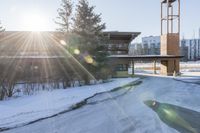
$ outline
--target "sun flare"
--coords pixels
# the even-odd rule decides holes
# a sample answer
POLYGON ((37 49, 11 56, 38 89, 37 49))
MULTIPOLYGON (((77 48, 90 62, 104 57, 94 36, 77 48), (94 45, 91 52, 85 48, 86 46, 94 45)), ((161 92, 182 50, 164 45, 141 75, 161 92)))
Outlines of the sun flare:
POLYGON ((23 15, 22 24, 23 22, 23 29, 26 31, 45 31, 46 29, 46 22, 45 15, 42 14, 38 12, 34 12, 32 13, 28 13, 23 15))

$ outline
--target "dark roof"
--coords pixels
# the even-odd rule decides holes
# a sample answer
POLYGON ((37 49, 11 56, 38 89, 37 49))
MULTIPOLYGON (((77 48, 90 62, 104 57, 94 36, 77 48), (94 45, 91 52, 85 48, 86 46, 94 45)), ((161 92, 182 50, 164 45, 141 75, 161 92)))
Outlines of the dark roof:
MULTIPOLYGON (((176 1, 177 0, 169 0, 170 3, 172 3, 176 1)), ((162 3, 167 3, 167 0, 162 0, 162 3)))
POLYGON ((64 51, 62 49, 63 46, 60 43, 60 39, 61 41, 63 37, 62 35, 64 34, 57 32, 41 32, 21 31, 5 31, 7 32, 3 32, 0 36, 0 56, 45 56, 58 56, 63 55, 64 51))
POLYGON ((165 60, 170 59, 183 58, 183 56, 171 55, 139 55, 135 56, 129 55, 112 55, 110 56, 109 57, 109 58, 124 59, 140 60, 164 60, 167 59, 165 60))
POLYGON ((108 36, 110 40, 126 40, 130 42, 136 38, 137 36, 141 34, 141 32, 124 32, 112 31, 108 31, 103 33, 105 35, 103 36, 108 36))
POLYGON ((0 59, 53 59, 64 58, 67 56, 47 56, 49 55, 43 56, 39 55, 37 56, 0 56, 0 59))

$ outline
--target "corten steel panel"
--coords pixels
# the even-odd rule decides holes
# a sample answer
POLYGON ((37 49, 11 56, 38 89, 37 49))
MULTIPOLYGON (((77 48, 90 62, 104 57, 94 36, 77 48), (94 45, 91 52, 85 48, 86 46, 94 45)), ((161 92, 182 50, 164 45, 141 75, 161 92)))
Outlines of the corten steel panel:
POLYGON ((166 34, 161 36, 161 55, 175 55, 179 56, 180 54, 179 39, 179 34, 175 33, 169 33, 171 34, 166 34))
POLYGON ((178 74, 179 72, 179 60, 162 60, 161 63, 161 72, 160 70, 161 75, 172 76, 175 74, 178 74))
MULTIPOLYGON (((171 33, 163 35, 161 37, 161 55, 173 55, 178 56, 180 55, 179 40, 179 34, 175 33, 171 33)), ((179 64, 180 60, 179 62, 180 59, 174 59, 172 60, 167 60, 161 61, 161 74, 164 75, 170 75, 170 76, 174 74, 179 73, 179 68, 180 68, 179 64)))
MULTIPOLYGON (((179 34, 175 33, 171 33, 163 35, 161 37, 161 55, 173 55, 178 56, 180 55, 179 40, 179 34)), ((179 65, 180 59, 174 59, 172 60, 167 60, 161 61, 161 74, 164 75, 171 76, 175 74, 179 73, 180 66, 179 65)))
POLYGON ((160 74, 163 75, 167 75, 167 73, 168 61, 166 60, 162 60, 161 63, 161 67, 160 74))
MULTIPOLYGON (((179 40, 180 40, 179 34, 180 32, 180 0, 161 0, 161 47, 160 49, 161 55, 167 55, 180 56, 179 40), (175 25, 178 25, 177 30, 178 28, 178 32, 177 32, 174 31, 175 25), (166 29, 166 34, 163 34, 164 29, 166 29), (163 23, 166 22, 166 26, 164 27, 163 23), (175 14, 174 10, 177 10, 177 13, 175 14), (175 5, 175 2, 178 1, 177 5, 175 5), (177 22, 174 21, 176 18, 177 22), (165 17, 164 15, 165 12, 165 17)), ((164 60, 165 59, 161 60, 161 74, 166 75, 173 75, 179 73, 179 67, 180 69, 179 63, 180 59, 170 59, 164 60)))
POLYGON ((180 71, 179 70, 180 68, 179 63, 179 59, 170 59, 166 60, 161 60, 161 73, 160 71, 161 75, 164 75, 171 76, 175 74, 176 75, 177 73, 178 75, 180 71))

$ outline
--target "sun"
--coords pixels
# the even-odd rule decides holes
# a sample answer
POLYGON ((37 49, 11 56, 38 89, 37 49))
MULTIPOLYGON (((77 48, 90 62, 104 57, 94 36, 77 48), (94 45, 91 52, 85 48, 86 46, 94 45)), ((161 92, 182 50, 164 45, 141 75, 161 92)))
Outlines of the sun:
POLYGON ((46 30, 47 22, 45 18, 45 15, 42 14, 38 12, 29 12, 31 13, 27 13, 23 15, 22 22, 23 29, 26 31, 44 31, 46 30))

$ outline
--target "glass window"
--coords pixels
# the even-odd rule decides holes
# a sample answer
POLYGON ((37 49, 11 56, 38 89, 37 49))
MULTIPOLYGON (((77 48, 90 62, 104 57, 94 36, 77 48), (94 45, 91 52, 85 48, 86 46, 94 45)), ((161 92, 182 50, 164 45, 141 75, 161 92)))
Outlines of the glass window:
POLYGON ((128 65, 126 64, 118 64, 115 69, 117 71, 128 71, 128 65))

